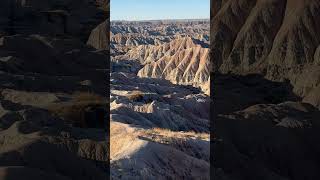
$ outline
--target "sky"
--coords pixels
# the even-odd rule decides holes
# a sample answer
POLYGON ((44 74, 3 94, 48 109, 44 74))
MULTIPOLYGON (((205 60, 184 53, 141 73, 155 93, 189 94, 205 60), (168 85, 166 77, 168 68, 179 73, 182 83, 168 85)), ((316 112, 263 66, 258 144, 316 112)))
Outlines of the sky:
POLYGON ((130 21, 145 20, 152 20, 175 19, 209 19, 210 15, 210 0, 111 0, 111 4, 110 8, 111 14, 111 21, 118 20, 126 20, 130 21))

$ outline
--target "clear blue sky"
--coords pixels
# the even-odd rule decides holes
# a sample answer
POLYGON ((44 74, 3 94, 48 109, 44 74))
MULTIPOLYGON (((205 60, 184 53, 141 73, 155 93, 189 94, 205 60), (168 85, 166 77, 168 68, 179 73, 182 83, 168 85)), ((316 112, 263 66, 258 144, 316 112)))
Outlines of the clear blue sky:
POLYGON ((210 15, 210 0, 111 0, 111 4, 110 8, 111 14, 111 20, 147 20, 170 19, 209 19, 210 15))

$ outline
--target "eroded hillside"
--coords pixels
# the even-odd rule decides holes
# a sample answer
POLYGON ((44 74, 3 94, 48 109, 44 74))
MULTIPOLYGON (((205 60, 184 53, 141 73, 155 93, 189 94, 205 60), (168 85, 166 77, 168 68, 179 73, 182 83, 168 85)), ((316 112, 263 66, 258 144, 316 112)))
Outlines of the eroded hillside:
MULTIPOLYGON (((224 73, 231 72, 238 74, 258 73, 263 75, 270 80, 280 81, 289 80, 293 87, 294 92, 303 99, 309 96, 315 97, 314 89, 318 88, 319 84, 319 71, 319 47, 320 41, 318 33, 320 29, 319 16, 320 2, 316 0, 301 1, 297 0, 280 0, 266 1, 262 0, 252 1, 240 0, 238 1, 225 1, 220 10, 215 12, 215 15, 212 20, 211 36, 212 54, 212 60, 215 65, 214 69, 224 73)), ((320 103, 316 101, 317 97, 313 102, 307 101, 318 107, 320 103)), ((219 7, 219 3, 213 3, 215 9, 219 7)))
POLYGON ((111 29, 111 50, 113 54, 111 64, 111 93, 110 97, 111 107, 111 176, 115 179, 130 178, 163 179, 176 179, 195 178, 209 179, 209 172, 210 166, 209 159, 210 155, 209 114, 210 102, 208 85, 209 77, 208 21, 174 22, 159 22, 113 22, 111 29))
POLYGON ((215 179, 288 179, 292 180, 299 179, 318 179, 320 175, 316 170, 319 166, 318 154, 319 148, 316 144, 319 127, 319 80, 320 76, 319 55, 319 37, 320 24, 318 20, 320 16, 320 2, 316 0, 221 0, 212 2, 211 27, 211 53, 213 68, 213 94, 215 114, 214 118, 216 143, 215 154, 215 179), (227 157, 238 160, 230 164, 227 157))
POLYGON ((108 18, 108 1, 100 0, 95 1, 87 0, 80 1, 70 0, 66 1, 54 0, 29 1, 21 0, 5 0, 0 2, 0 69, 1 73, 0 84, 0 178, 5 180, 14 179, 53 179, 57 180, 76 179, 107 179, 109 167, 109 145, 106 139, 105 125, 107 101, 105 94, 105 86, 107 82, 105 74, 109 72, 109 57, 107 51, 99 51, 86 43, 92 30, 108 18))

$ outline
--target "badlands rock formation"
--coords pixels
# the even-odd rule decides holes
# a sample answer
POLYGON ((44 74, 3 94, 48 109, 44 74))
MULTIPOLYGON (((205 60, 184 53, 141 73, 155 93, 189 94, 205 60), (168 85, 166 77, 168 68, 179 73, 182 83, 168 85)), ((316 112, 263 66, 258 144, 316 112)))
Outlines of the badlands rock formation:
MULTIPOLYGON (((140 59, 144 59, 144 66, 138 73, 138 77, 144 77, 161 78, 166 79, 176 84, 188 84, 196 86, 200 86, 203 85, 209 81, 209 64, 209 48, 205 48, 198 44, 190 37, 180 38, 164 44, 160 46, 152 47, 142 47, 138 51, 145 56, 140 59)), ((135 50, 134 48, 129 54, 139 54, 134 52, 135 50)))
MULTIPOLYGON (((319 15, 320 3, 316 0, 305 1, 287 0, 289 1, 281 0, 265 1, 261 0, 255 1, 250 1, 243 0, 239 1, 226 1, 219 11, 216 11, 212 21, 212 56, 215 69, 224 73, 231 72, 238 74, 258 73, 262 74, 271 80, 282 81, 286 79, 294 86, 294 92, 299 96, 303 98, 307 97, 319 83, 319 46, 320 42, 318 32, 320 30, 319 15)), ((219 8, 221 4, 217 2, 213 4, 215 9, 219 8)), ((319 102, 311 102, 318 107, 319 102)))
POLYGON ((196 22, 185 22, 181 21, 171 22, 156 22, 113 22, 111 29, 111 51, 115 52, 112 57, 111 66, 111 92, 110 96, 111 130, 110 134, 111 140, 111 178, 116 179, 210 179, 210 137, 209 133, 210 125, 209 119, 210 99, 199 87, 209 82, 209 72, 208 43, 199 38, 204 38, 208 32, 208 24, 202 24, 202 21, 196 22))
MULTIPOLYGON (((184 26, 178 24, 157 26, 153 25, 137 25, 137 27, 132 27, 129 24, 127 28, 123 27, 125 25, 115 25, 115 27, 111 27, 111 31, 118 34, 111 35, 111 48, 116 52, 123 51, 125 46, 126 53, 113 57, 114 61, 125 60, 129 60, 137 62, 143 66, 137 74, 139 77, 160 78, 168 80, 175 84, 191 85, 197 87, 201 87, 209 95, 209 58, 208 29, 207 24, 203 24, 199 22, 192 29, 186 21, 184 26), (139 40, 131 38, 135 36, 136 32, 144 33, 147 38, 154 39, 152 40, 148 40, 144 37, 139 40), (155 35, 154 31, 158 31, 158 35, 155 35), (122 30, 124 33, 117 33, 122 30), (145 31, 141 29, 145 27, 145 31)), ((191 22, 191 24, 195 24, 195 22, 191 22)))
POLYGON ((320 2, 316 0, 301 1, 297 0, 273 0, 269 1, 263 0, 220 0, 212 1, 211 46, 211 53, 214 75, 212 88, 214 103, 215 148, 213 155, 215 159, 214 165, 215 170, 214 179, 288 179, 292 180, 305 179, 318 179, 320 175, 317 170, 319 166, 318 154, 319 148, 317 144, 319 127, 319 69, 319 34, 320 2))
POLYGON ((105 123, 107 102, 104 93, 107 82, 105 75, 108 71, 109 57, 105 51, 98 50, 85 44, 91 31, 106 19, 108 6, 104 1, 54 1, 5 0, 0 2, 0 71, 1 75, 0 82, 0 179, 8 180, 17 179, 56 179, 60 180, 75 179, 108 179, 109 159, 108 144, 106 140, 105 123))

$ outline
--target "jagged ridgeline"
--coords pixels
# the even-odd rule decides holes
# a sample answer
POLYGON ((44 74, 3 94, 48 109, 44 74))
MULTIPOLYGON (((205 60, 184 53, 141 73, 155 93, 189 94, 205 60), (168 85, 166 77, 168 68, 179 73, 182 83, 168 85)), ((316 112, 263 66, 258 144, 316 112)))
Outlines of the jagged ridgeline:
POLYGON ((94 30, 97 26, 109 19, 109 1, 79 0, 0 0, 0 7, 0 142, 0 179, 8 180, 12 179, 57 180, 77 179, 81 180, 94 179, 107 179, 109 168, 109 145, 106 139, 106 121, 108 117, 107 108, 109 104, 105 95, 108 80, 110 56, 107 51, 98 51, 94 46, 87 42, 91 34, 96 34, 94 30))
POLYGON ((320 148, 317 144, 319 140, 320 98, 320 59, 319 55, 320 37, 320 0, 212 0, 210 44, 210 53, 214 74, 213 81, 214 107, 215 145, 213 151, 215 173, 214 179, 226 179, 249 180, 260 179, 264 180, 271 179, 277 180, 288 179, 293 180, 304 179, 311 180, 320 178, 318 170, 319 164, 318 155, 320 148))
MULTIPOLYGON (((163 26, 149 25, 128 25, 127 27, 123 27, 123 25, 116 25, 111 27, 111 52, 115 55, 121 55, 114 58, 115 59, 128 59, 133 61, 137 61, 143 66, 137 74, 140 77, 161 78, 166 79, 175 84, 191 85, 196 87, 200 87, 208 94, 210 93, 209 88, 210 81, 209 64, 209 24, 204 22, 198 23, 192 22, 188 25, 178 24, 165 26, 165 21, 163 26)), ((152 22, 155 24, 158 22, 152 22)))

